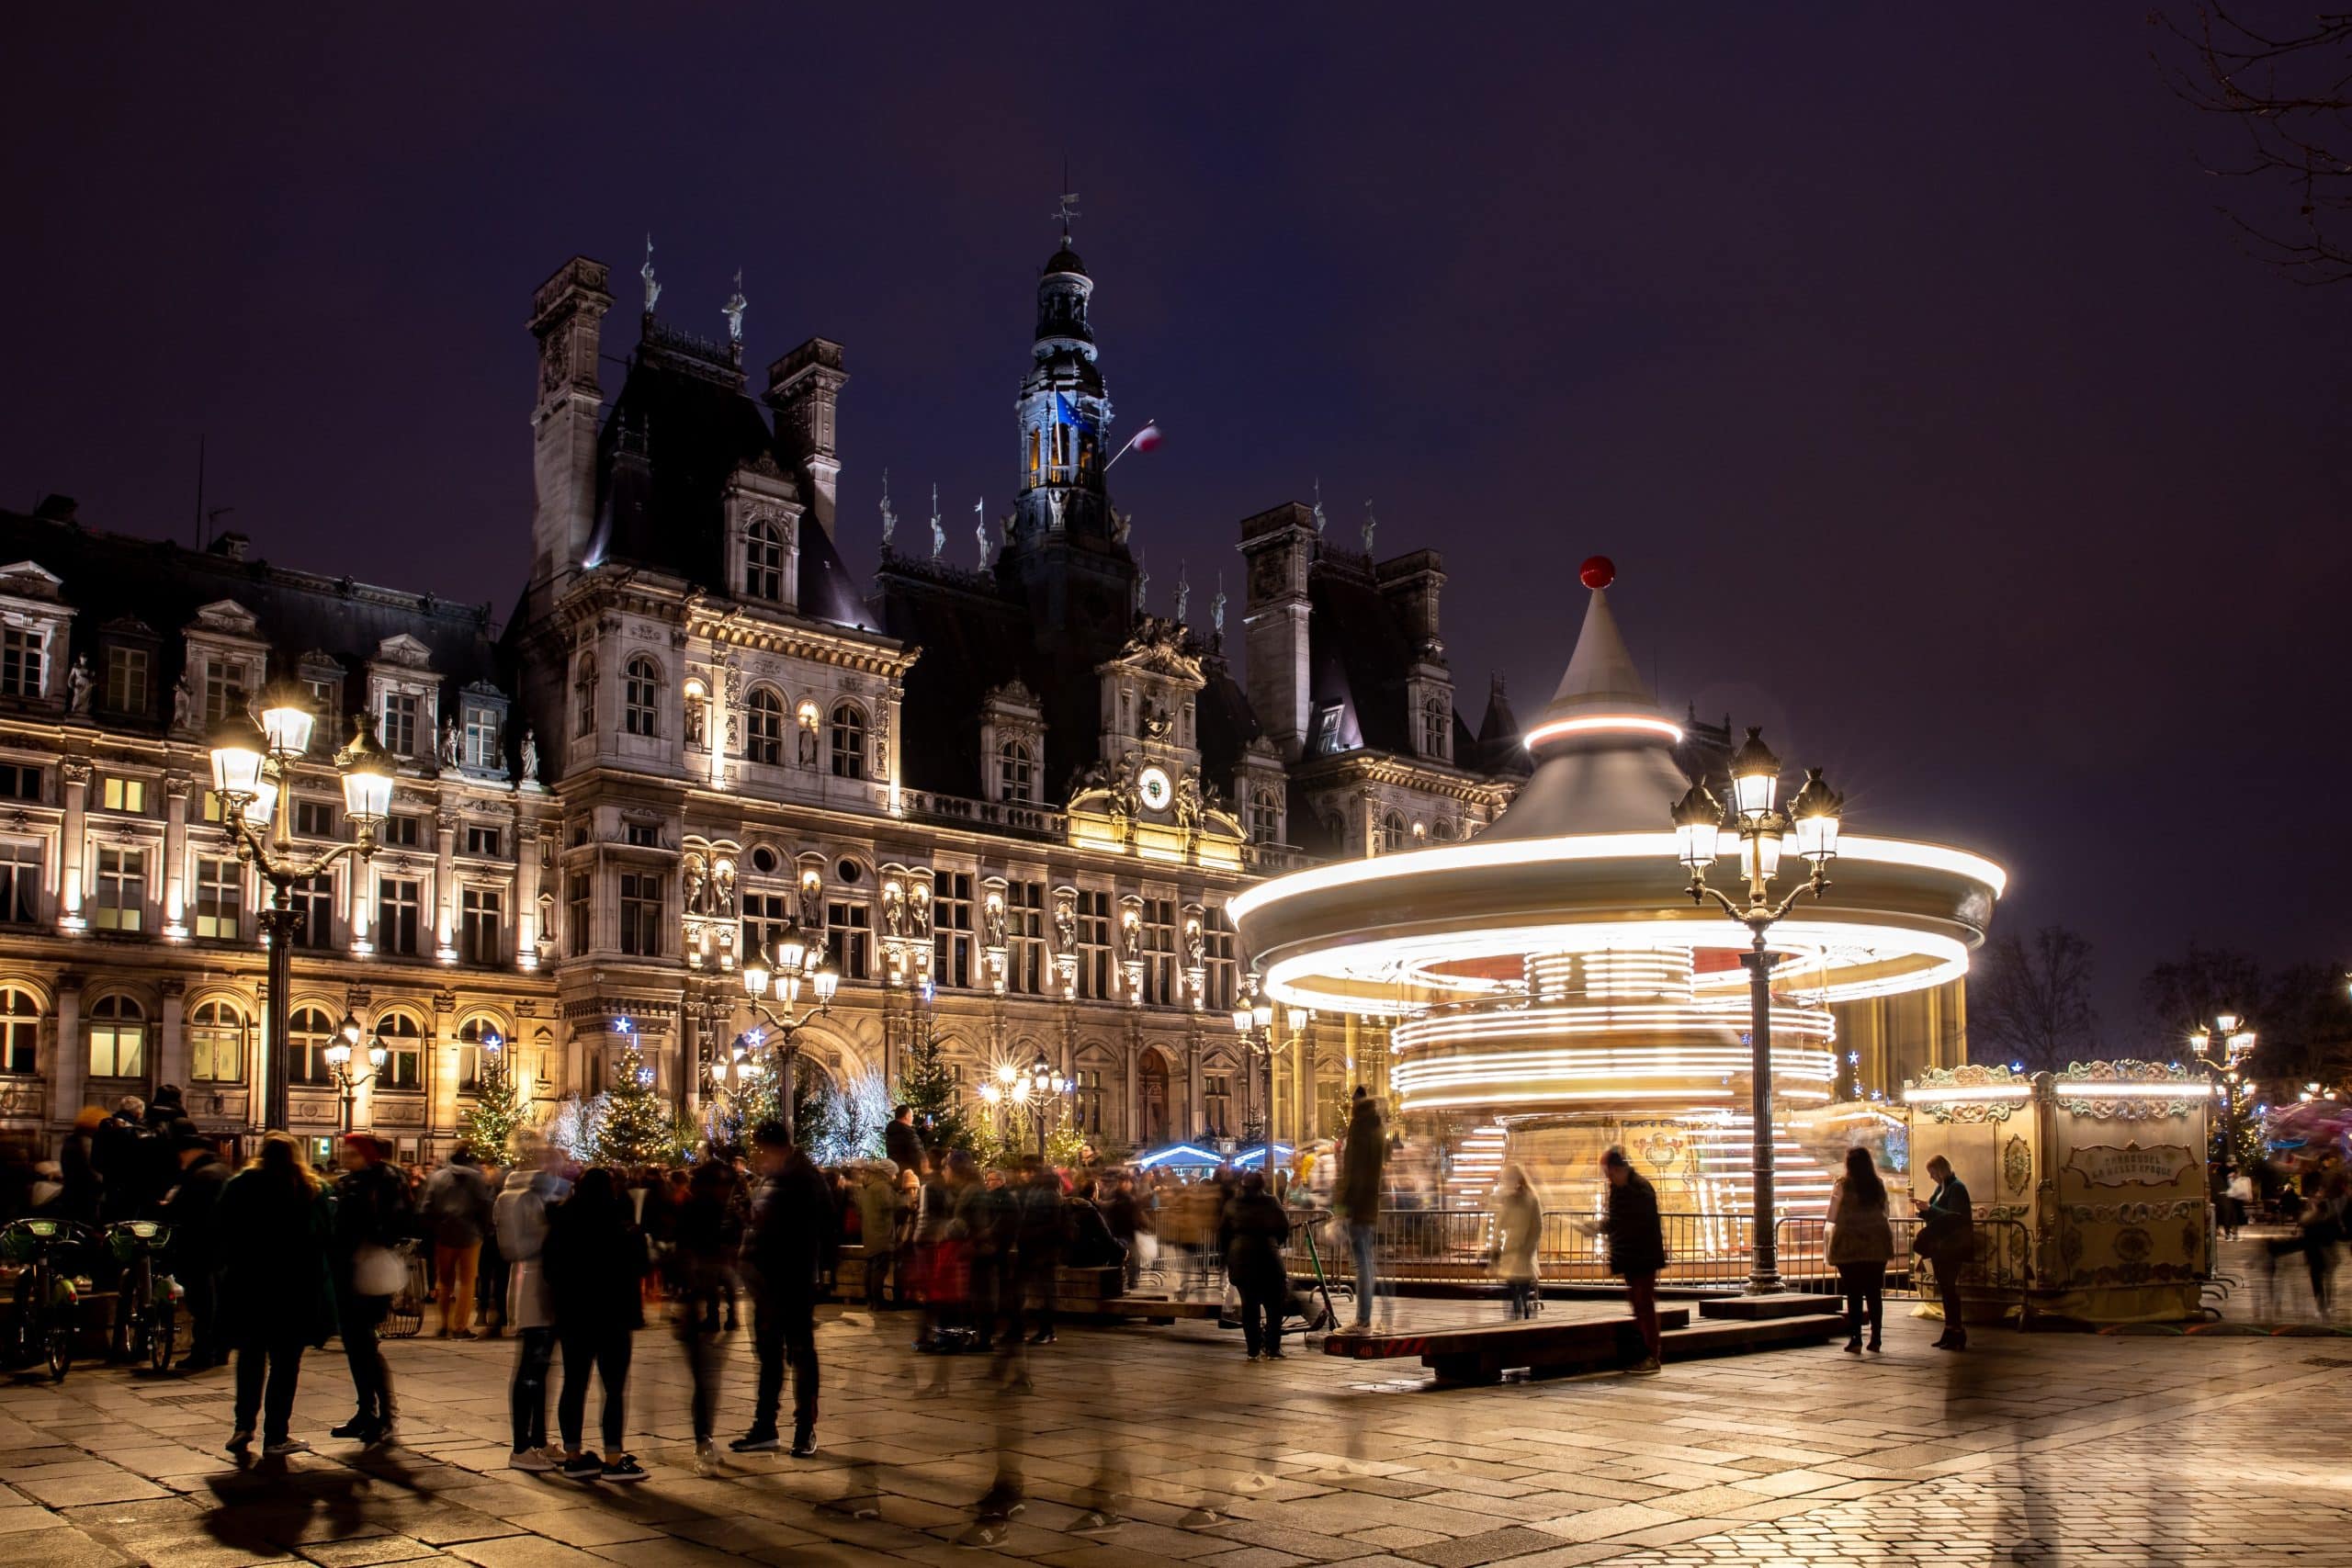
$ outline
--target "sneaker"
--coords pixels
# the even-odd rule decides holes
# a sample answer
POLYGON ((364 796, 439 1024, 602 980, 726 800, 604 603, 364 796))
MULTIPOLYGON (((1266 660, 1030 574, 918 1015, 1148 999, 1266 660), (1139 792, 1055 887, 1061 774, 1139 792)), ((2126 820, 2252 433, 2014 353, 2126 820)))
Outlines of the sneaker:
POLYGON ((1658 1375, 1662 1371, 1662 1366, 1657 1357, 1645 1358, 1628 1370, 1633 1375, 1649 1376, 1658 1375))
POLYGON ((729 1444, 730 1451, 741 1453, 778 1450, 783 1445, 779 1435, 774 1427, 755 1427, 741 1438, 735 1439, 729 1444))
POLYGON ((818 1451, 812 1427, 797 1428, 789 1452, 793 1458, 805 1458, 812 1456, 818 1451))
POLYGON ((225 1446, 226 1451, 232 1455, 242 1458, 249 1452, 254 1443, 254 1434, 251 1429, 239 1429, 233 1433, 232 1438, 225 1446))
POLYGON ((563 1478, 584 1483, 598 1480, 604 1472, 605 1467, 601 1460, 593 1456, 584 1455, 567 1460, 560 1466, 558 1472, 563 1478))
POLYGON ((630 1454, 623 1454, 608 1460, 601 1472, 601 1480, 609 1483, 634 1483, 648 1480, 648 1473, 630 1454))
POLYGON ((289 1438, 284 1438, 265 1443, 263 1452, 265 1457, 278 1458, 311 1450, 311 1445, 305 1440, 289 1438))
POLYGON ((695 1464, 695 1473, 702 1477, 710 1477, 719 1473, 721 1467, 715 1445, 711 1439, 705 1438, 696 1439, 695 1464))
POLYGON ((510 1454, 509 1468, 535 1473, 542 1473, 557 1469, 557 1461, 543 1450, 526 1449, 515 1450, 510 1454))
POLYGON ((356 1414, 352 1418, 331 1428, 330 1436, 338 1438, 364 1438, 375 1426, 373 1418, 368 1416, 356 1414))
POLYGON ((1263 1358, 1262 1353, 1256 1351, 1250 1351, 1247 1356, 1247 1361, 1253 1363, 1261 1361, 1263 1358))

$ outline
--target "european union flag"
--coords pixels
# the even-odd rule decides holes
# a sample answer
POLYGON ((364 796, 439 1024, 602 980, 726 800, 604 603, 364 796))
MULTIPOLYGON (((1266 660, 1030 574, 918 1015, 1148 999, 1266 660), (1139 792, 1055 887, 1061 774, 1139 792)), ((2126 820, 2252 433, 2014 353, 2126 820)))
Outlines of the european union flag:
POLYGON ((1056 392, 1054 401, 1053 416, 1055 423, 1071 425, 1089 432, 1095 430, 1092 423, 1075 408, 1065 394, 1056 392))

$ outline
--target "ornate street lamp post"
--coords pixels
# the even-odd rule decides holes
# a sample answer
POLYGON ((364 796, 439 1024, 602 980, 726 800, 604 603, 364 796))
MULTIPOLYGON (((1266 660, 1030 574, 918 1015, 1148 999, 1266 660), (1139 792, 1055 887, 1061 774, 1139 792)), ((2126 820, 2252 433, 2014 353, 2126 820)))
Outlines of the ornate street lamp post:
POLYGON ((365 718, 355 716, 353 740, 335 757, 355 840, 311 855, 296 852, 291 837, 293 764, 307 751, 316 716, 308 692, 281 685, 265 696, 259 727, 243 713, 231 714, 212 731, 209 747, 214 788, 241 860, 252 862, 271 888, 271 901, 259 917, 268 950, 264 1128, 283 1129, 288 1122, 290 1008, 290 948, 299 922, 291 891, 348 852, 367 863, 376 849, 376 830, 388 814, 393 782, 391 771, 365 718))
MULTIPOLYGON (((1073 1085, 1040 1053, 1025 1072, 1009 1061, 999 1065, 994 1081, 982 1084, 980 1097, 1001 1116, 1016 1122, 1024 1111, 1035 1125, 1038 1158, 1043 1162, 1047 1156, 1047 1138, 1056 1108, 1063 1104, 1073 1085)), ((1001 1134, 1006 1123, 1000 1122, 1001 1134)))
POLYGON ((355 1077, 349 1070, 354 1050, 362 1032, 356 1017, 347 1011, 331 1044, 322 1052, 340 1095, 340 1130, 346 1134, 353 1131, 356 1089, 378 1078, 389 1059, 389 1049, 379 1033, 367 1053, 371 1071, 355 1077))
MULTIPOLYGON (((788 925, 777 942, 773 957, 764 951, 752 953, 741 971, 749 1005, 775 1035, 782 1119, 790 1129, 795 1112, 795 1066, 799 1048, 797 1034, 813 1020, 828 1013, 841 979, 840 971, 824 953, 821 944, 812 944, 795 924, 788 925), (772 989, 787 1011, 797 1004, 804 983, 811 991, 815 1004, 796 1019, 781 1016, 764 1002, 772 989)), ((754 1029, 744 1037, 753 1047, 762 1043, 763 1032, 754 1029)))
POLYGON ((1288 1008, 1284 1020, 1288 1034, 1278 1039, 1274 1031, 1275 1007, 1254 974, 1245 983, 1250 1000, 1231 1010, 1231 1023, 1246 1047, 1263 1061, 1263 1118, 1264 1138, 1261 1168, 1270 1193, 1276 1190, 1274 1150, 1277 1134, 1274 1111, 1276 1056, 1282 1045, 1297 1041, 1312 1020, 1311 1010, 1288 1008))
POLYGON ((2224 1011, 2193 1030, 2188 1038, 2199 1062, 2213 1074, 2223 1096, 2224 1133, 2227 1164, 2233 1164, 2239 1159, 2242 1106, 2246 1086, 2243 1066, 2257 1044, 2257 1033, 2243 1027, 2245 1021, 2235 1012, 2224 1011))
POLYGON ((1766 933, 1806 892, 1818 897, 1828 886, 1826 871, 1835 855, 1844 799, 1823 782, 1819 769, 1808 769, 1804 783, 1784 811, 1777 804, 1781 763, 1760 739, 1760 728, 1751 728, 1732 760, 1733 805, 1727 814, 1702 783, 1694 783, 1673 810, 1679 862, 1690 871, 1688 890, 1695 904, 1711 899, 1750 931, 1750 950, 1740 960, 1750 975, 1751 1095, 1753 1193, 1751 1214, 1753 1243, 1748 1294, 1773 1293, 1782 1289, 1777 1267, 1770 1037, 1770 962, 1766 933), (1724 833, 1736 834, 1746 889, 1743 902, 1707 885, 1706 869, 1716 860, 1724 833), (1775 902, 1770 887, 1780 867, 1784 839, 1792 831, 1798 854, 1810 865, 1807 878, 1775 902))

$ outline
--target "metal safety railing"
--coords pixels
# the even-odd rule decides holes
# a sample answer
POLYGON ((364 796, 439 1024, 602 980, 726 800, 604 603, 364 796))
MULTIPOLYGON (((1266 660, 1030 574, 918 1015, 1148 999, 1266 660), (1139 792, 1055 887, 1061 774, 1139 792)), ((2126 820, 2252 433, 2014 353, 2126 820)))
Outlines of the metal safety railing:
MULTIPOLYGON (((1977 1219, 1973 1222, 1975 1243, 1973 1259, 1961 1266, 1961 1284, 1971 1294, 2013 1298, 2021 1303, 2033 1277, 2030 1235, 2022 1222, 2012 1219, 1977 1219)), ((1830 1227, 1818 1216, 1782 1217, 1776 1228, 1779 1271, 1789 1288, 1835 1295, 1839 1290, 1838 1269, 1826 1259, 1830 1227)), ((1931 1264, 1911 1250, 1922 1222, 1913 1216, 1889 1216, 1895 1250, 1886 1265, 1885 1293, 1891 1297, 1933 1299, 1938 1292, 1931 1264)))
MULTIPOLYGON (((1419 1283, 1451 1286, 1494 1284, 1501 1278, 1497 1264, 1498 1226, 1495 1215, 1484 1210, 1449 1209, 1382 1210, 1374 1232, 1380 1277, 1405 1286, 1419 1283)), ((1660 1215, 1668 1261, 1659 1282, 1691 1289, 1735 1289, 1746 1282, 1750 1269, 1751 1224, 1747 1214, 1677 1212, 1660 1215)), ((1537 1239, 1538 1276, 1545 1282, 1604 1282, 1611 1278, 1606 1236, 1587 1232, 1588 1218, 1555 1213, 1544 1216, 1537 1239)), ((1326 1271, 1351 1268, 1348 1225, 1344 1217, 1325 1221, 1317 1241, 1326 1271)), ((1311 1271, 1303 1226, 1295 1225, 1286 1258, 1295 1276, 1311 1271)))

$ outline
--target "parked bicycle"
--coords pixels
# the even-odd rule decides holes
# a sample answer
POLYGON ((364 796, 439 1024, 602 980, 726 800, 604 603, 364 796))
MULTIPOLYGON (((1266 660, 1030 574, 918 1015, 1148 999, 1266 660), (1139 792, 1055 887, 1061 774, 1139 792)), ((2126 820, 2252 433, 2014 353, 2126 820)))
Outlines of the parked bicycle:
POLYGON ((184 1291, 172 1276, 159 1272, 156 1261, 168 1246, 171 1228, 154 1221, 121 1221, 106 1227, 105 1244, 120 1270, 108 1351, 110 1360, 145 1362, 157 1371, 168 1369, 174 1352, 176 1320, 184 1291))
POLYGON ((10 1370, 45 1365, 52 1381, 62 1382, 68 1370, 79 1327, 80 1297, 70 1272, 62 1266, 70 1251, 92 1245, 96 1234, 76 1223, 49 1218, 25 1218, 0 1227, 0 1259, 17 1266, 12 1314, 6 1334, 0 1337, 0 1369, 10 1370))

